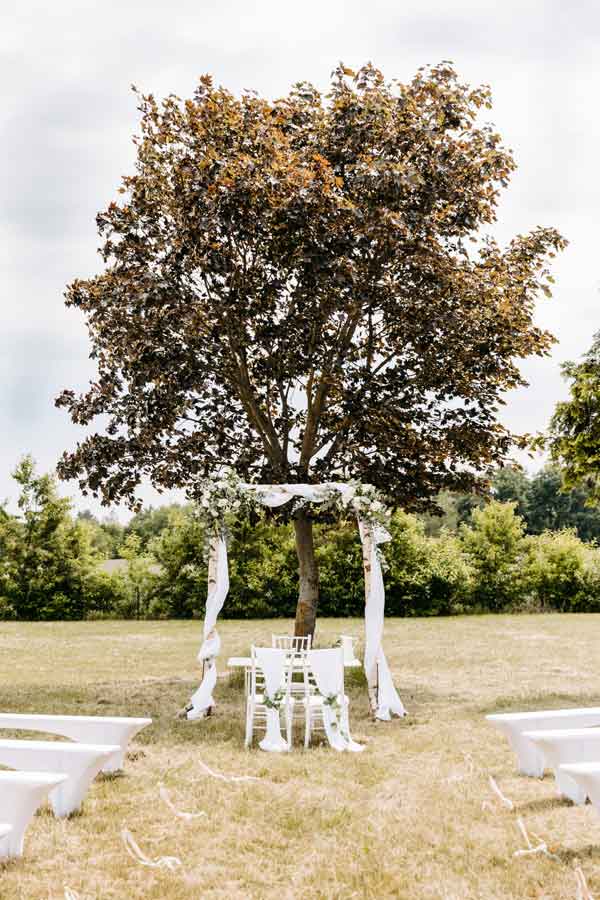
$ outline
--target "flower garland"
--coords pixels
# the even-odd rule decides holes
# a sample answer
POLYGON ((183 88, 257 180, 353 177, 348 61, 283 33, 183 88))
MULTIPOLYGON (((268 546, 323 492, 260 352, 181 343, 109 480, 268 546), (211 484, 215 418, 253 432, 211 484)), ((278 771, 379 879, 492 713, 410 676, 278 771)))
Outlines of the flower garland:
MULTIPOLYGON (((213 536, 229 538, 228 520, 233 516, 251 512, 264 517, 265 511, 260 492, 249 490, 232 467, 222 467, 218 473, 199 482, 192 495, 196 505, 196 517, 204 527, 207 547, 213 536)), ((314 503, 318 511, 336 513, 341 517, 353 514, 370 527, 389 528, 391 515, 383 494, 371 485, 352 480, 340 490, 333 484, 318 485, 319 501, 314 503)), ((297 496, 289 508, 292 515, 312 505, 312 500, 297 496)))
POLYGON ((271 709, 279 710, 282 704, 285 697, 285 693, 282 689, 278 689, 271 698, 265 690, 263 699, 263 703, 266 708, 271 709))
POLYGON ((349 741, 349 735, 342 727, 340 723, 340 716, 342 709, 342 705, 339 697, 336 693, 325 695, 319 691, 318 694, 322 697, 323 705, 328 707, 331 709, 332 715, 331 727, 334 732, 338 732, 347 741, 349 741))
MULTIPOLYGON (((391 514, 385 500, 384 495, 373 486, 353 480, 344 485, 345 490, 341 491, 331 484, 323 485, 320 491, 320 495, 324 499, 317 504, 319 511, 337 513, 341 515, 353 513, 370 526, 388 529, 391 521, 391 514)), ((311 505, 312 501, 298 496, 292 507, 292 513, 311 505)))
POLYGON ((205 542, 205 557, 208 556, 210 542, 213 537, 221 537, 228 541, 230 536, 229 526, 231 518, 243 512, 247 514, 253 512, 260 516, 264 516, 264 508, 253 494, 247 490, 237 473, 232 468, 223 467, 220 472, 199 482, 194 491, 192 497, 196 504, 195 517, 204 528, 205 542))

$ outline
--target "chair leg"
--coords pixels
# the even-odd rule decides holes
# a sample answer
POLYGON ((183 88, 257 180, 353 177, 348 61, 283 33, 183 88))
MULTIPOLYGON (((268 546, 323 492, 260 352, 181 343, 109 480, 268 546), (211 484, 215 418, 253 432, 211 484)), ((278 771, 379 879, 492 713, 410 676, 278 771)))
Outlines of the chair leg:
POLYGON ((311 733, 311 716, 310 709, 311 708, 307 707, 305 718, 305 739, 304 743, 305 749, 309 747, 310 743, 311 733))
POLYGON ((253 724, 253 711, 251 702, 249 701, 246 708, 246 723, 245 746, 247 748, 249 748, 252 742, 253 724))
POLYGON ((292 748, 292 736, 293 715, 292 708, 289 703, 286 707, 286 736, 289 750, 293 749, 292 748))

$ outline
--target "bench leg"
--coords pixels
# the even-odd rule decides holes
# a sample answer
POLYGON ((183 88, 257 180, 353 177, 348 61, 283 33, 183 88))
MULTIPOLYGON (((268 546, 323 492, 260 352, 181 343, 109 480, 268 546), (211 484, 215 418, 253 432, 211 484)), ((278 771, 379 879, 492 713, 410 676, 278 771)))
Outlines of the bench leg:
POLYGON ((78 811, 93 780, 101 769, 101 763, 97 762, 81 772, 72 774, 67 781, 53 789, 48 796, 55 816, 59 818, 66 817, 78 811))
POLYGON ((600 786, 596 779, 586 779, 587 785, 587 795, 599 814, 600 812, 600 786))
POLYGON ((565 796, 577 805, 584 805, 587 797, 587 790, 571 777, 558 769, 554 769, 556 781, 557 792, 561 795, 565 796))
POLYGON ((127 746, 125 745, 118 751, 111 755, 102 767, 102 771, 106 773, 113 773, 122 770, 124 767, 125 757, 127 746))
POLYGON ((3 820, 8 824, 12 825, 12 830, 4 840, 0 840, 0 859, 22 856, 25 832, 38 807, 42 804, 47 794, 47 789, 30 791, 24 796, 20 795, 7 798, 3 797, 3 800, 9 800, 5 808, 3 804, 3 820))
POLYGON ((545 763, 544 756, 532 742, 524 738, 519 734, 515 732, 509 732, 507 735, 512 748, 517 756, 517 765, 519 773, 531 777, 541 778, 544 773, 545 763))

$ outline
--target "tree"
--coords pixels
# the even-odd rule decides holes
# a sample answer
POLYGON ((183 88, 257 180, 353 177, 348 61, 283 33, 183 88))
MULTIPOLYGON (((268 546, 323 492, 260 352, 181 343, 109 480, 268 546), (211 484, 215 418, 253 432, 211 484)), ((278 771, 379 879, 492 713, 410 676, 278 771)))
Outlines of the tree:
POLYGON ((148 549, 159 565, 160 571, 155 583, 151 612, 171 618, 180 618, 191 617, 201 606, 202 597, 206 596, 207 578, 207 570, 203 558, 205 540, 203 531, 198 521, 189 510, 172 505, 169 509, 166 526, 149 542, 148 549))
POLYGON ((528 531, 534 534, 539 534, 548 530, 576 529, 578 536, 586 542, 600 538, 600 510, 590 503, 590 490, 584 485, 576 485, 567 490, 563 484, 563 473, 558 465, 551 464, 544 467, 531 479, 528 492, 529 500, 527 518, 528 531))
POLYGON ((119 550, 119 555, 127 564, 121 573, 129 601, 129 613, 139 619, 147 614, 150 600, 155 588, 159 571, 157 566, 152 557, 144 554, 141 537, 133 533, 127 536, 124 543, 119 550))
POLYGON ((150 506, 137 512, 128 523, 125 529, 125 535, 135 534, 139 536, 142 544, 142 548, 147 548, 152 539, 158 537, 164 529, 168 527, 172 519, 172 515, 182 508, 177 504, 161 506, 157 508, 150 506))
POLYGON ((589 492, 589 501, 597 503, 600 499, 600 332, 594 336, 591 348, 579 363, 568 361, 562 365, 563 376, 569 381, 569 400, 558 402, 550 424, 548 440, 552 458, 562 466, 563 483, 566 488, 585 487, 589 492))
POLYGON ((496 612, 502 610, 520 598, 522 590, 521 570, 526 546, 524 538, 524 520, 515 513, 516 504, 492 501, 484 507, 473 510, 470 525, 460 525, 460 539, 474 573, 474 593, 484 608, 496 612))
POLYGON ((0 519, 0 599, 13 610, 15 617, 22 619, 63 619, 83 617, 85 602, 85 582, 95 562, 88 529, 85 524, 73 522, 70 516, 70 499, 57 497, 55 480, 49 475, 36 475, 34 461, 27 455, 20 462, 12 476, 20 487, 18 502, 19 514, 0 519))
POLYGON ((119 549, 124 539, 124 527, 117 521, 107 517, 101 522, 88 509, 77 513, 77 521, 85 524, 88 529, 93 549, 104 559, 111 559, 117 556, 119 549))
MULTIPOLYGON (((85 394, 64 390, 56 401, 83 427, 102 417, 107 432, 90 434, 58 465, 61 478, 78 478, 82 490, 134 504, 136 487, 145 476, 159 488, 184 487, 192 501, 202 478, 229 464, 246 480, 278 483, 358 479, 382 489, 394 505, 425 510, 442 489, 466 490, 504 460, 515 439, 495 418, 502 393, 523 383, 516 360, 548 351, 553 338, 532 323, 536 295, 550 292, 546 260, 565 244, 557 231, 544 227, 514 238, 504 250, 479 230, 494 221, 500 188, 506 186, 515 163, 491 126, 478 124, 477 115, 490 106, 490 89, 462 84, 448 63, 420 70, 409 84, 387 83, 370 63, 355 73, 339 65, 326 98, 304 81, 274 103, 248 92, 237 98, 204 75, 190 100, 139 95, 141 120, 135 173, 122 179, 121 197, 98 216, 105 270, 95 278, 74 281, 67 290, 67 305, 84 312, 99 376, 85 394)), ((313 632, 319 588, 310 509, 293 516, 301 586, 295 628, 300 634, 313 632)))
POLYGON ((515 466, 505 466, 498 470, 492 481, 493 495, 496 500, 502 503, 511 501, 515 503, 516 513, 528 522, 530 507, 530 497, 531 483, 526 473, 515 466))

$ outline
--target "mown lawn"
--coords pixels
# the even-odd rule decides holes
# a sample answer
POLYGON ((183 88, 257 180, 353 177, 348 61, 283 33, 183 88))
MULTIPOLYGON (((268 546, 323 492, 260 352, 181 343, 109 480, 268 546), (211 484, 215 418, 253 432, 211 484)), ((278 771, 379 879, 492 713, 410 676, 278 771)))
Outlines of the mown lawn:
MULTIPOLYGON (((600 817, 592 807, 577 808, 557 797, 550 774, 542 782, 517 776, 508 746, 482 719, 489 710, 600 704, 600 617, 547 615, 387 621, 385 642, 389 660, 410 718, 388 724, 370 722, 364 685, 353 675, 348 686, 354 737, 368 743, 364 754, 336 754, 324 746, 281 756, 243 750, 243 691, 239 677, 220 680, 217 715, 202 724, 175 721, 173 716, 197 684, 196 655, 201 626, 194 622, 104 622, 40 624, 0 623, 0 710, 153 716, 154 724, 138 736, 123 777, 97 779, 79 816, 60 822, 43 809, 27 832, 25 857, 0 867, 1 900, 63 900, 66 886, 80 898, 170 900, 217 898, 428 898, 497 900, 578 897, 574 866, 581 865, 593 896, 600 896, 600 817), (127 855, 119 834, 125 825, 148 856, 179 856, 183 865, 175 872, 142 867, 127 855), (525 845, 517 824, 517 816, 558 855, 558 862, 541 856, 514 858, 513 852, 525 845), (207 817, 187 822, 175 817, 159 796, 158 783, 164 782, 180 809, 207 812, 207 817), (254 774, 260 781, 228 784, 204 775, 199 760, 226 774, 254 774), (502 807, 487 784, 490 773, 516 805, 512 812, 502 807)), ((251 642, 270 641, 271 629, 288 630, 290 622, 223 622, 223 657, 247 652, 251 642)), ((323 645, 343 632, 361 636, 360 620, 320 620, 318 638, 323 645)))

